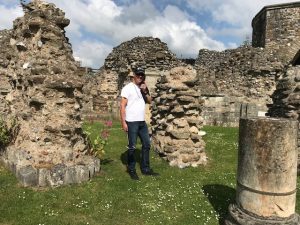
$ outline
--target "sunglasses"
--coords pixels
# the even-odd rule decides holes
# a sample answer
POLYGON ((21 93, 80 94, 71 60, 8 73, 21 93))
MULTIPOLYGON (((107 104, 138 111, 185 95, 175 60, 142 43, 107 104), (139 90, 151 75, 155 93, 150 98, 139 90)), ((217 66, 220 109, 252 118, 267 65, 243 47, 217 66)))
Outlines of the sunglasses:
POLYGON ((144 75, 138 74, 135 76, 141 79, 142 79, 146 76, 144 75))

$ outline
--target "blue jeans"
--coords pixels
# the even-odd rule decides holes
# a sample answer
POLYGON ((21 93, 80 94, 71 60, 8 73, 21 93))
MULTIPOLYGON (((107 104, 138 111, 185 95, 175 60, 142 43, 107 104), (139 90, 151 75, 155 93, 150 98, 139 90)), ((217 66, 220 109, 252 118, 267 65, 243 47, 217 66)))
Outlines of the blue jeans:
POLYGON ((140 139, 142 144, 141 155, 141 160, 140 164, 142 172, 146 172, 150 170, 149 160, 150 144, 150 139, 147 125, 145 121, 141 121, 129 122, 126 121, 128 128, 128 170, 130 171, 134 171, 136 162, 134 154, 136 154, 135 153, 137 138, 138 136, 140 139))

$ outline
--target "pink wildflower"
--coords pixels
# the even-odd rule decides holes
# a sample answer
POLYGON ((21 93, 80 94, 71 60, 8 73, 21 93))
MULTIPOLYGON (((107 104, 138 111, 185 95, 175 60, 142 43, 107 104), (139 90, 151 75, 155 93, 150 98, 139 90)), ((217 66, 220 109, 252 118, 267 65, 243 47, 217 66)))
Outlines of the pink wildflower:
POLYGON ((105 124, 105 126, 110 127, 112 127, 112 123, 113 125, 112 121, 106 121, 105 124))
POLYGON ((104 139, 107 139, 109 136, 109 131, 107 130, 103 130, 100 135, 102 135, 100 136, 104 139))

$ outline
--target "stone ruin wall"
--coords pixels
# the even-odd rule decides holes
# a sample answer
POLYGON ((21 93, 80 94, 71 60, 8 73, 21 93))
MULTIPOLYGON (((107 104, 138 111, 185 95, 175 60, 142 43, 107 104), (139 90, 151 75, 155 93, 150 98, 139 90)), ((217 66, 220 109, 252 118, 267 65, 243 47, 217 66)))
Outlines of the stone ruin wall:
MULTIPOLYGON (((255 116, 263 116, 267 110, 267 104, 273 103, 270 96, 275 89, 277 79, 282 75, 281 71, 286 63, 290 61, 298 49, 300 44, 299 39, 299 3, 289 3, 287 4, 274 5, 264 7, 253 20, 252 24, 253 28, 253 47, 249 46, 243 46, 236 49, 226 50, 222 52, 209 51, 204 49, 200 50, 194 66, 197 71, 201 81, 199 85, 199 90, 206 101, 203 113, 205 120, 205 124, 228 126, 237 126, 240 115, 255 116)), ((156 38, 147 38, 137 37, 116 47, 113 51, 107 58, 99 74, 98 83, 100 83, 98 97, 94 97, 94 108, 96 111, 102 109, 105 111, 113 110, 118 108, 117 101, 119 91, 124 83, 128 82, 128 69, 132 69, 137 65, 144 65, 148 76, 147 81, 153 93, 157 78, 175 66, 184 65, 172 53, 168 51, 167 45, 156 38)), ((150 113, 148 109, 148 118, 150 113)), ((115 113, 118 114, 116 109, 115 113)))
POLYGON ((11 92, 12 88, 9 81, 9 77, 1 75, 6 73, 6 70, 10 63, 10 61, 14 56, 14 52, 10 44, 10 39, 12 34, 12 30, 3 30, 1 31, 0 32, 0 47, 1 45, 0 52, 0 112, 2 112, 6 114, 8 113, 8 108, 7 103, 5 100, 6 95, 11 92))
MULTIPOLYGON (((271 117, 289 118, 300 121, 300 63, 299 58, 300 60, 300 55, 296 55, 297 58, 295 60, 296 64, 290 64, 284 68, 284 74, 277 84, 276 89, 272 95, 273 103, 269 105, 269 109, 267 115, 271 117)), ((298 173, 300 170, 300 126, 299 124, 298 137, 298 173)), ((300 48, 299 51, 300 53, 300 48)))
POLYGON ((198 58, 196 60, 195 67, 200 77, 200 84, 199 88, 205 100, 205 105, 203 115, 205 124, 232 126, 238 126, 238 121, 240 116, 263 116, 267 110, 267 105, 272 103, 271 95, 275 89, 277 80, 282 76, 284 66, 289 63, 300 48, 300 31, 299 27, 300 11, 300 2, 292 3, 273 5, 264 7, 255 17, 252 22, 253 31, 252 46, 243 46, 235 49, 219 52, 204 50, 200 50, 198 58))
POLYGON ((158 80, 156 87, 155 94, 153 94, 152 111, 152 120, 151 124, 152 134, 152 143, 155 149, 162 157, 168 161, 171 166, 175 166, 182 168, 190 166, 195 167, 206 164, 207 160, 204 149, 206 145, 202 139, 203 132, 201 130, 203 123, 203 118, 201 117, 201 113, 203 106, 203 101, 200 97, 200 94, 195 87, 197 80, 197 75, 195 70, 190 66, 187 67, 176 67, 172 69, 158 80))
POLYGON ((267 49, 271 49, 275 52, 277 57, 284 63, 289 63, 292 58, 297 52, 300 47, 300 22, 300 2, 293 2, 284 4, 272 5, 264 7, 254 18, 252 22, 253 31, 252 38, 252 45, 255 47, 262 47, 267 49))
POLYGON ((245 46, 234 49, 226 50, 222 52, 212 51, 203 49, 199 51, 199 55, 196 61, 195 65, 199 78, 199 82, 198 89, 205 101, 204 107, 202 115, 204 119, 204 123, 208 125, 237 126, 241 115, 254 116, 263 116, 267 110, 267 105, 272 102, 270 96, 275 89, 276 80, 280 75, 283 68, 283 65, 273 52, 262 48, 254 48, 250 46, 245 46))
MULTIPOLYGON (((96 76, 82 77, 83 73, 73 58, 71 46, 65 36, 64 28, 70 21, 64 18, 64 13, 52 4, 42 3, 36 0, 25 9, 25 16, 14 21, 14 30, 0 32, 1 53, 0 58, 0 108, 3 113, 8 112, 21 118, 22 128, 15 145, 10 147, 5 157, 10 157, 22 167, 13 163, 9 164, 17 174, 31 178, 38 177, 38 181, 32 180, 40 185, 79 182, 87 178, 98 169, 98 162, 89 159, 90 164, 82 167, 78 166, 88 148, 82 134, 81 125, 81 111, 86 115, 97 114, 115 110, 118 115, 118 96, 123 85, 129 81, 128 73, 137 66, 145 67, 148 82, 151 91, 156 97, 155 103, 160 107, 173 101, 165 111, 153 110, 153 121, 153 134, 157 136, 156 149, 166 157, 171 163, 180 167, 197 164, 195 158, 204 163, 204 144, 200 137, 202 124, 211 124, 236 126, 240 115, 254 115, 265 114, 267 104, 272 103, 270 95, 275 90, 276 80, 281 77, 284 63, 278 51, 285 51, 280 48, 275 49, 274 44, 263 48, 255 48, 247 46, 221 52, 200 50, 194 66, 197 72, 197 82, 193 84, 182 81, 186 85, 193 88, 193 94, 183 91, 164 95, 164 89, 157 88, 156 80, 165 74, 159 82, 173 82, 170 69, 184 64, 169 51, 167 45, 157 38, 147 37, 137 37, 114 48, 107 58, 96 76), (199 108, 195 115, 199 123, 189 118, 176 117, 172 104, 180 104, 185 110, 195 106, 186 99, 196 98, 199 108), (174 129, 190 130, 189 136, 184 142, 168 129, 166 140, 161 139, 165 123, 161 117, 166 115, 174 129), (193 147, 193 153, 181 157, 178 150, 175 157, 164 146, 188 145, 195 144, 196 136, 199 146, 193 147), (56 146, 50 151, 44 150, 48 145, 56 146), (170 99, 175 94, 179 99, 170 99), (28 148, 40 150, 25 151, 28 148), (197 99, 201 93, 202 100, 197 99), (57 123, 57 121, 68 121, 63 123, 57 123), (160 98, 162 94, 166 99, 160 98), (63 153, 60 149, 66 149, 63 153)), ((298 37, 296 33, 290 37, 298 37)), ((265 33, 260 36, 266 38, 265 33)), ((283 41, 278 44, 287 44, 283 41)))
MULTIPOLYGON (((153 92, 155 87, 156 81, 162 72, 170 70, 173 67, 180 64, 180 62, 173 53, 169 51, 166 43, 160 41, 160 39, 151 37, 136 37, 129 41, 125 42, 114 48, 112 52, 107 57, 103 66, 92 81, 94 83, 101 84, 94 88, 92 109, 95 114, 110 112, 117 117, 119 116, 118 105, 120 91, 124 85, 130 81, 128 74, 138 66, 143 67, 147 76, 146 81, 150 89, 150 92, 153 92)), ((150 121, 150 110, 147 108, 147 120, 150 121)), ((87 115, 93 114, 88 108, 87 115)))
POLYGON ((9 39, 9 42, 5 41, 6 45, 1 45, 1 52, 6 47, 6 56, 1 58, 0 79, 7 82, 0 84, 1 98, 6 104, 1 110, 1 116, 9 115, 17 118, 20 125, 20 129, 14 143, 8 146, 2 154, 1 160, 13 171, 24 186, 54 186, 85 181, 95 174, 100 168, 100 162, 95 158, 87 155, 89 148, 82 131, 81 110, 84 99, 82 90, 84 81, 78 74, 78 67, 72 55, 72 49, 65 35, 64 27, 68 26, 70 21, 64 17, 64 12, 52 5, 37 0, 23 6, 25 15, 15 20, 9 39))

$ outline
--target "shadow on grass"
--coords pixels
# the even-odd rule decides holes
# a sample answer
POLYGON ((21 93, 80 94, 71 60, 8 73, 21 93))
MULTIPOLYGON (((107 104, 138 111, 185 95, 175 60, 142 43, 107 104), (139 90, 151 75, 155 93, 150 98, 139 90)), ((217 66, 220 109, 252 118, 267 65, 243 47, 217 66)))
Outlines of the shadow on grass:
POLYGON ((101 160, 101 165, 106 165, 114 161, 113 159, 109 158, 105 158, 101 160))
MULTIPOLYGON (((136 149, 135 152, 135 159, 137 164, 140 164, 141 156, 141 151, 140 149, 136 149)), ((127 166, 127 150, 125 150, 121 155, 121 157, 120 158, 122 163, 127 166)))
POLYGON ((204 185, 202 188, 209 201, 214 208, 216 212, 220 215, 219 224, 223 225, 228 214, 228 208, 230 204, 235 203, 235 199, 236 193, 235 189, 232 188, 224 185, 216 184, 211 184, 209 185, 204 185))

